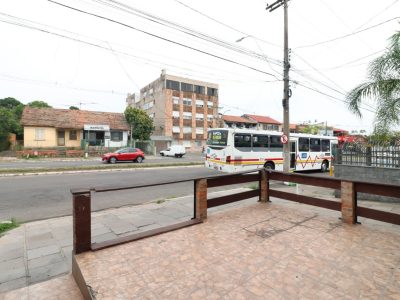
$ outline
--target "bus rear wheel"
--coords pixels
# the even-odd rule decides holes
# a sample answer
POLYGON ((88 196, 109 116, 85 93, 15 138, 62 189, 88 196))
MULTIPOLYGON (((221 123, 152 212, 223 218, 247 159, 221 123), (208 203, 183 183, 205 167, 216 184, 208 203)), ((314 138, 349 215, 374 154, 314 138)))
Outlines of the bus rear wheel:
POLYGON ((322 162, 321 167, 321 172, 326 172, 328 170, 329 166, 329 162, 325 160, 325 161, 322 162))
POLYGON ((275 165, 271 162, 267 162, 266 164, 265 162, 264 169, 269 170, 273 170, 275 169, 275 165))

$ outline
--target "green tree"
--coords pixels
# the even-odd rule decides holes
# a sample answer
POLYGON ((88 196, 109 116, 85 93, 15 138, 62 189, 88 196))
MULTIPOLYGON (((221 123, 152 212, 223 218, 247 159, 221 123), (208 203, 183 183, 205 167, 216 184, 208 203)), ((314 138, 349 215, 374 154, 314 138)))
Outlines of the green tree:
POLYGON ((350 111, 362 118, 360 107, 362 100, 371 98, 375 100, 377 109, 375 117, 375 134, 385 134, 395 125, 400 124, 400 32, 396 32, 390 39, 390 43, 385 53, 371 62, 369 66, 368 75, 369 80, 359 85, 349 92, 347 96, 350 111))
POLYGON ((79 110, 79 108, 75 106, 70 106, 69 109, 72 110, 79 110))
POLYGON ((304 127, 303 127, 299 130, 301 133, 314 134, 318 134, 320 130, 320 127, 318 125, 312 124, 307 124, 309 125, 304 125, 304 127))
POLYGON ((127 107, 124 113, 126 120, 131 128, 131 135, 132 139, 145 140, 149 140, 150 136, 154 129, 153 120, 149 117, 145 111, 137 108, 127 107))
POLYGON ((29 102, 27 105, 34 108, 50 108, 53 106, 51 106, 47 103, 43 101, 38 100, 34 100, 36 101, 29 102))
POLYGON ((3 137, 8 135, 10 133, 14 133, 18 136, 22 136, 22 126, 20 125, 20 121, 24 107, 24 104, 14 98, 8 97, 0 100, 0 125, 1 129, 0 130, 3 133, 3 137))

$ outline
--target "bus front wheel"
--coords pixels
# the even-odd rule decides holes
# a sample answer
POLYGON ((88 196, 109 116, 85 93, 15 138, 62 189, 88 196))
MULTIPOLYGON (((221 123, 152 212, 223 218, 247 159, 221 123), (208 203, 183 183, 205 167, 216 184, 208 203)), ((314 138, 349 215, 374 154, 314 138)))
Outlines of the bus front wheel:
POLYGON ((271 162, 267 162, 266 164, 265 162, 264 169, 269 170, 273 170, 275 169, 275 165, 271 162))

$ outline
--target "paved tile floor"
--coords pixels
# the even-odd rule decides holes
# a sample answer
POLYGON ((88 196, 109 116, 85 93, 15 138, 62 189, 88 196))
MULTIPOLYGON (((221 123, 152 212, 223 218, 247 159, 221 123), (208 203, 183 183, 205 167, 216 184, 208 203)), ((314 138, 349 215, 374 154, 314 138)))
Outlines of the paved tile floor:
POLYGON ((305 205, 289 206, 275 201, 267 204, 258 203, 213 213, 205 223, 154 237, 94 252, 88 252, 78 255, 77 259, 87 283, 93 288, 97 299, 317 299, 400 299, 400 230, 396 228, 377 228, 372 225, 345 225, 338 218, 309 211, 305 205))
MULTIPOLYGON (((68 274, 71 268, 72 234, 72 217, 63 217, 24 224, 20 227, 9 232, 0 239, 0 300, 4 296, 3 292, 27 286, 53 278, 68 274)), ((173 198, 161 203, 152 203, 145 205, 119 208, 93 213, 92 222, 92 235, 94 241, 102 241, 116 237, 147 230, 185 220, 191 217, 193 204, 192 197, 173 198)), ((338 212, 326 210, 315 207, 302 205, 282 200, 274 199, 274 203, 283 205, 297 210, 302 206, 308 212, 313 214, 331 216, 337 220, 338 212)), ((317 188, 305 190, 304 186, 290 187, 281 186, 276 188, 295 192, 333 199, 331 190, 317 188)), ((397 226, 360 218, 363 225, 371 225, 374 229, 397 233, 400 230, 397 226)), ((400 205, 392 203, 382 203, 363 201, 361 205, 394 212, 400 213, 400 205)), ((256 203, 256 198, 210 209, 210 213, 217 212, 228 207, 241 206, 256 203)), ((268 235, 268 232, 258 232, 262 235, 268 235)), ((229 193, 233 191, 219 192, 217 194, 229 193)))

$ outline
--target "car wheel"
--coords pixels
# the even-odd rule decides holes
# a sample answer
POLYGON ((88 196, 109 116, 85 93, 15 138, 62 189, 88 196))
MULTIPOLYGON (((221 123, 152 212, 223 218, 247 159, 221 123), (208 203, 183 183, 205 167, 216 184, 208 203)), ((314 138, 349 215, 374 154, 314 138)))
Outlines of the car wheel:
POLYGON ((137 163, 142 163, 143 161, 143 157, 139 156, 138 156, 136 160, 137 163))
POLYGON ((321 165, 321 172, 326 172, 327 171, 329 166, 327 161, 323 161, 323 163, 321 165))
POLYGON ((164 156, 164 153, 160 153, 161 156, 164 156))
POLYGON ((179 158, 179 154, 175 154, 175 157, 178 158, 179 158))
POLYGON ((115 157, 111 157, 109 160, 109 163, 114 164, 116 163, 117 159, 115 157))

